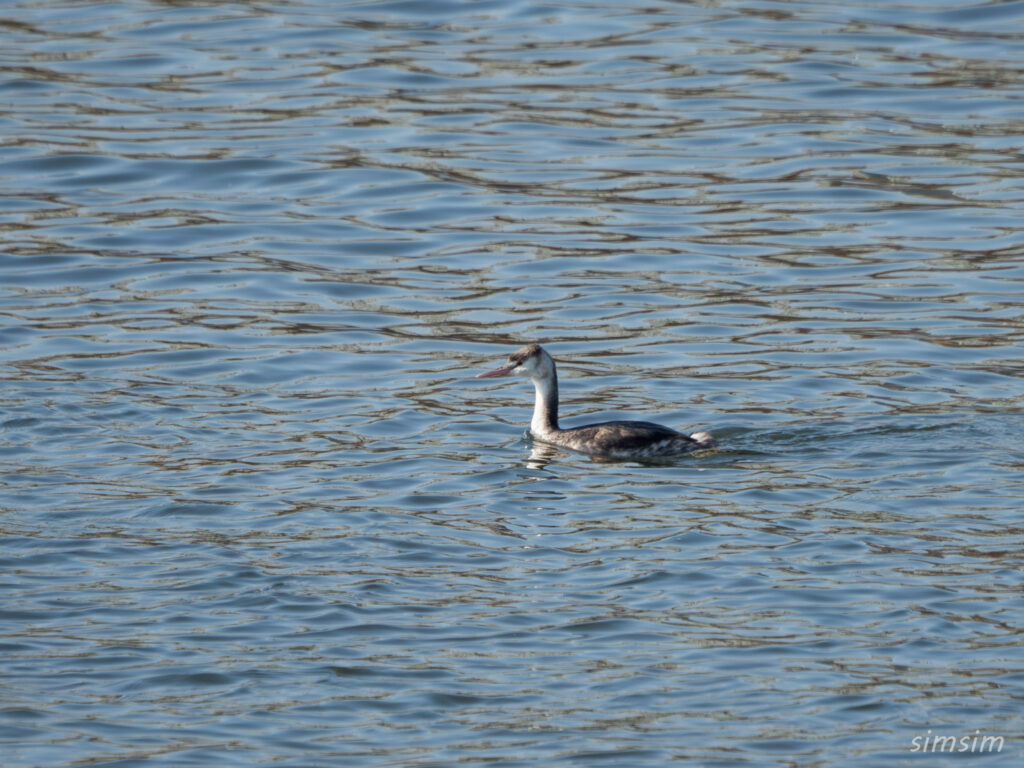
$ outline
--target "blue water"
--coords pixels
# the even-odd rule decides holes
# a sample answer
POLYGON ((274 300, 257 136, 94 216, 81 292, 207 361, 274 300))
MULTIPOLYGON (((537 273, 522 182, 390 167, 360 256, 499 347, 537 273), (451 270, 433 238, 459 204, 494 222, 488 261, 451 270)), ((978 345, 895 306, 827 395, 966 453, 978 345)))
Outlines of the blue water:
POLYGON ((0 743, 4 768, 179 766, 571 767, 786 766, 1017 765, 1024 756, 1022 579, 1024 255, 1021 129, 1024 119, 1024 2, 661 2, 294 2, 201 4, 131 0, 124 2, 11 2, 0 8, 0 743), (559 362, 563 424, 633 417, 716 434, 718 450, 658 464, 602 461, 533 444, 526 436, 533 393, 524 381, 472 379, 527 341, 542 341, 559 362))

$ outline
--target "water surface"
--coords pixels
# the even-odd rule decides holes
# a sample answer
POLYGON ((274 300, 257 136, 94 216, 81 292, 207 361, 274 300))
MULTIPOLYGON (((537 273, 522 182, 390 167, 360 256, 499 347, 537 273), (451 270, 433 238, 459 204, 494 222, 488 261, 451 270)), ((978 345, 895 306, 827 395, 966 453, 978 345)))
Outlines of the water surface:
POLYGON ((974 765, 1010 765, 1022 758, 1022 380, 1024 2, 641 2, 294 2, 203 4, 137 2, 9 3, 0 13, 0 651, 0 734, 6 766, 134 766, 859 766, 944 765, 931 737, 1000 736, 1002 751, 967 750, 974 765), (559 360, 565 424, 625 416, 715 432, 718 451, 653 465, 539 451, 524 436, 533 394, 524 382, 472 380, 525 341, 542 341, 559 360))

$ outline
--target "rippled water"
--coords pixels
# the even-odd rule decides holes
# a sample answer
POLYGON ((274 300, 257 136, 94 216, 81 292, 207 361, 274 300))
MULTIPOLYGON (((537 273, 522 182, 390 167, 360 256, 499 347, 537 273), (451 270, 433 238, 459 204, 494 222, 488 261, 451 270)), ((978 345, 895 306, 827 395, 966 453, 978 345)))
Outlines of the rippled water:
POLYGON ((931 737, 1000 736, 1001 752, 969 751, 974 764, 1013 765, 1024 755, 1022 623, 1024 239, 1024 2, 910 2, 314 2, 196 4, 136 2, 11 2, 0 8, 0 371, 0 738, 4 768, 75 766, 855 766, 944 765, 931 737), (566 423, 625 415, 716 433, 718 451, 653 466, 536 449, 524 436, 533 396, 526 383, 471 379, 526 341, 543 341, 559 360, 566 423))

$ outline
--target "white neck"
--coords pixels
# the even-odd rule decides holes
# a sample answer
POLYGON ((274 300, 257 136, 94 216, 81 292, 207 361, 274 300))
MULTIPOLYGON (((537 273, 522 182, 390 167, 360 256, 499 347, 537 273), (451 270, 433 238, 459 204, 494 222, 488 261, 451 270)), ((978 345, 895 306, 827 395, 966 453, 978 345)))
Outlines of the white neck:
POLYGON ((531 433, 540 436, 546 435, 558 429, 558 395, 557 378, 553 375, 549 377, 532 379, 535 386, 535 406, 530 428, 531 433))

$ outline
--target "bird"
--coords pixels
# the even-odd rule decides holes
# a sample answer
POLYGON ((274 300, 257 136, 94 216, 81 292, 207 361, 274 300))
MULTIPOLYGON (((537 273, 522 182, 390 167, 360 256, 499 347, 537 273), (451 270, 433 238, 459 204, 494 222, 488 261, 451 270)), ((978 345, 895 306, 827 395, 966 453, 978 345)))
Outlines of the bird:
POLYGON ((545 349, 533 342, 512 353, 505 364, 495 369, 478 374, 475 378, 489 378, 516 374, 528 377, 535 385, 535 405, 529 431, 535 440, 568 448, 581 453, 605 457, 642 459, 677 455, 714 447, 714 439, 710 433, 701 431, 688 435, 659 424, 643 421, 609 421, 565 429, 558 427, 558 387, 555 361, 545 349))

